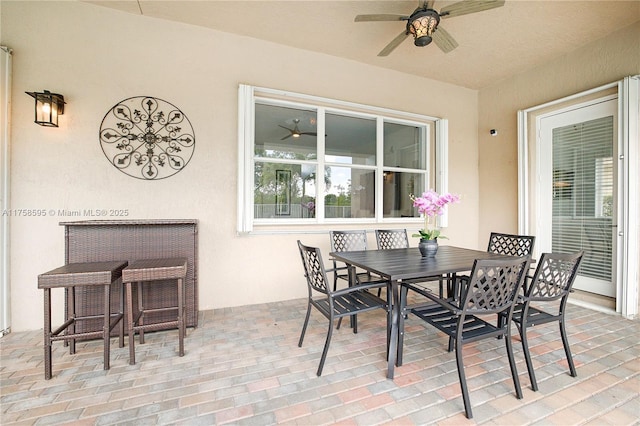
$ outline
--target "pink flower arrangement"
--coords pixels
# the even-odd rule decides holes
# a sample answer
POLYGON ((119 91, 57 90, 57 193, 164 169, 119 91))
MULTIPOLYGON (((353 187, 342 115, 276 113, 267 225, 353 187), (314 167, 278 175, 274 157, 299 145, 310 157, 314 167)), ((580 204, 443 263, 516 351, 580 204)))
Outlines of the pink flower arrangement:
POLYGON ((432 240, 439 238, 447 238, 440 234, 440 230, 436 229, 430 229, 429 224, 435 217, 443 214, 445 206, 451 203, 455 203, 460 201, 460 196, 454 194, 448 193, 440 195, 433 190, 429 190, 424 192, 421 197, 416 197, 413 195, 409 196, 413 202, 413 206, 418 208, 418 211, 424 216, 425 224, 424 229, 419 230, 417 234, 413 234, 414 237, 420 237, 421 239, 432 240))

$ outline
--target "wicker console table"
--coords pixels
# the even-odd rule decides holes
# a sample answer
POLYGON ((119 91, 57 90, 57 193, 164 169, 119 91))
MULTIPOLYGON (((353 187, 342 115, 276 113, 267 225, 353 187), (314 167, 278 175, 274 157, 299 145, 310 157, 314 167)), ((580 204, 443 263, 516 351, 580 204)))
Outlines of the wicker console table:
MULTIPOLYGON (((198 263, 197 250, 197 220, 90 220, 88 221, 60 222, 65 228, 65 263, 91 262, 121 260, 133 261, 142 259, 187 257, 188 265, 185 286, 186 327, 196 327, 198 319, 198 297, 197 274, 198 263)), ((177 298, 175 280, 154 283, 153 292, 145 291, 145 302, 151 309, 177 305, 177 298)), ((76 291, 76 310, 78 315, 90 315, 101 309, 103 297, 102 292, 89 288, 76 291)), ((113 302, 120 300, 121 286, 113 286, 112 300, 112 312, 117 312, 117 307, 113 302)), ((80 325, 86 328, 83 332, 93 331, 102 327, 100 320, 93 323, 88 321, 80 325)), ((169 313, 158 313, 157 317, 149 318, 146 323, 167 322, 169 313)))

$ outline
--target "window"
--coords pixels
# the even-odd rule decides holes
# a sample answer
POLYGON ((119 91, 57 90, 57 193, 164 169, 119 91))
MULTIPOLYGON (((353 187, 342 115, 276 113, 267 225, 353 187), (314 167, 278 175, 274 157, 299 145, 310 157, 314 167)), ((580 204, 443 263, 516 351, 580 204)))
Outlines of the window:
MULTIPOLYGON (((239 95, 239 232, 252 232, 255 225, 342 223, 376 223, 388 221, 416 222, 418 215, 409 198, 409 194, 420 194, 427 188, 433 188, 436 164, 446 164, 446 120, 296 94, 241 85, 239 95), (437 150, 434 145, 433 139, 440 143, 437 150)), ((446 191, 446 181, 442 176, 435 190, 446 191)))

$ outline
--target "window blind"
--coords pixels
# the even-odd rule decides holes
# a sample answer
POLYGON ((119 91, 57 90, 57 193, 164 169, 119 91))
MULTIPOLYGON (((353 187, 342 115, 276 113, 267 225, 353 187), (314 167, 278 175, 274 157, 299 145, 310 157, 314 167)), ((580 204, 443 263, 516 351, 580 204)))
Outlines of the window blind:
POLYGON ((585 255, 579 274, 610 282, 612 271, 613 207, 613 177, 613 117, 605 117, 554 129, 553 134, 553 202, 552 251, 557 252, 574 252, 584 249, 585 255))

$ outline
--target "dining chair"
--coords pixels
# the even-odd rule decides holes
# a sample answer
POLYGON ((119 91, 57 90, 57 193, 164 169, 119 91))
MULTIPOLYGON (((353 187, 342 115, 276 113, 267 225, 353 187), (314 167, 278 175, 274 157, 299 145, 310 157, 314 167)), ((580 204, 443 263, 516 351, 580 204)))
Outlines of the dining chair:
MULTIPOLYGON (((519 296, 511 319, 516 323, 521 339, 532 390, 537 392, 538 388, 528 343, 527 328, 553 322, 558 322, 562 341, 571 376, 576 378, 577 374, 568 341, 565 323, 565 317, 567 301, 585 252, 581 251, 573 254, 543 253, 532 278, 528 278, 525 284, 524 295, 519 296), (550 311, 552 307, 557 308, 557 313, 550 311)), ((501 314, 499 318, 501 322, 507 321, 507 317, 501 314)))
POLYGON ((532 255, 535 242, 535 236, 509 234, 493 232, 491 232, 488 245, 487 252, 515 256, 530 256, 532 255))
MULTIPOLYGON (((380 250, 397 249, 410 247, 406 229, 376 229, 375 232, 377 247, 380 250)), ((441 298, 443 295, 444 281, 448 279, 448 277, 440 275, 436 275, 413 280, 409 280, 410 283, 429 282, 439 281, 439 294, 441 298)))
MULTIPOLYGON (((440 298, 411 284, 402 284, 431 300, 427 303, 412 307, 409 312, 449 336, 449 351, 455 349, 458 374, 467 418, 472 419, 472 411, 463 363, 463 345, 485 339, 503 336, 505 341, 507 354, 517 398, 522 399, 522 392, 519 380, 510 337, 511 329, 510 324, 517 295, 523 283, 530 260, 526 258, 501 260, 475 260, 470 275, 469 285, 464 288, 462 300, 458 301, 440 298), (481 318, 488 316, 495 318, 496 313, 504 315, 505 321, 495 325, 481 318)), ((406 304, 406 299, 400 301, 403 311, 406 304)), ((406 298, 406 291, 400 293, 406 298)))
MULTIPOLYGON (((331 252, 355 251, 366 250, 367 246, 366 230, 350 230, 348 231, 330 231, 330 236, 331 252)), ((336 260, 332 258, 333 266, 333 290, 336 291, 338 279, 342 279, 349 282, 349 268, 347 265, 339 266, 336 260)), ((359 272, 355 271, 355 281, 359 284, 375 281, 380 281, 382 278, 372 276, 369 272, 359 272)))
MULTIPOLYGON (((522 235, 491 232, 487 248, 487 252, 491 253, 522 257, 526 257, 531 258, 535 242, 535 236, 522 235)), ((456 297, 462 292, 461 288, 465 286, 469 279, 468 275, 458 275, 456 281, 452 283, 452 289, 448 294, 456 297)))
MULTIPOLYGON (((308 300, 307 311, 298 346, 302 346, 311 311, 312 306, 318 309, 329 321, 329 327, 324 347, 317 372, 317 376, 321 376, 328 351, 333 331, 334 320, 348 316, 352 317, 359 313, 365 312, 377 309, 385 309, 387 313, 387 339, 390 335, 391 315, 390 292, 387 292, 387 301, 382 299, 369 291, 383 286, 387 286, 388 282, 379 282, 357 285, 335 291, 331 289, 319 248, 304 245, 298 240, 298 245, 304 269, 308 290, 308 300)), ((354 322, 353 332, 357 334, 357 322, 354 322)))
POLYGON ((383 250, 389 249, 408 248, 409 246, 409 242, 407 234, 406 229, 376 229, 375 232, 377 247, 378 249, 383 250))

